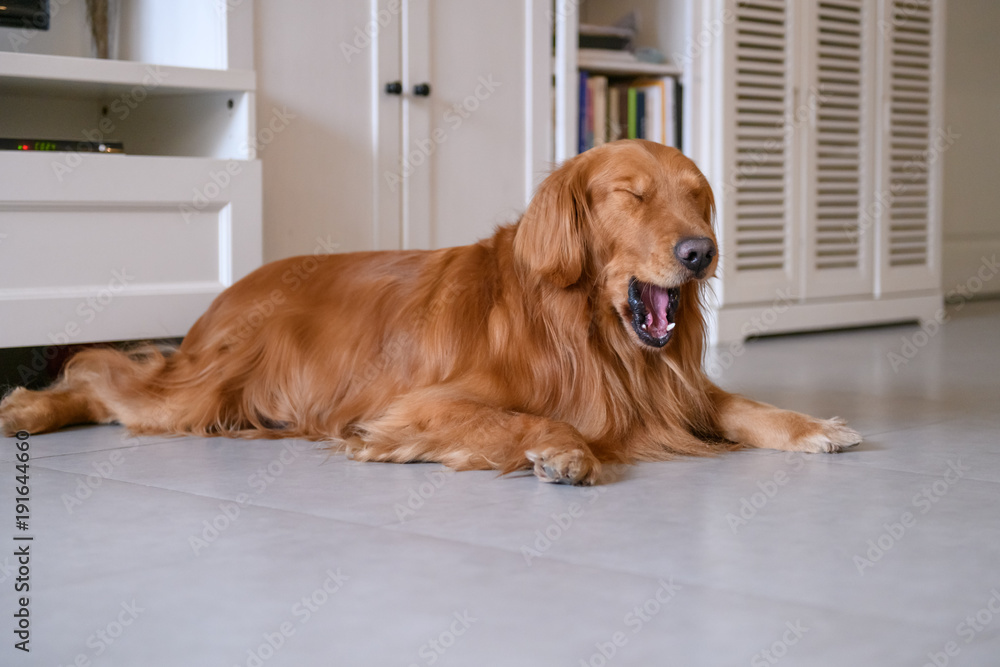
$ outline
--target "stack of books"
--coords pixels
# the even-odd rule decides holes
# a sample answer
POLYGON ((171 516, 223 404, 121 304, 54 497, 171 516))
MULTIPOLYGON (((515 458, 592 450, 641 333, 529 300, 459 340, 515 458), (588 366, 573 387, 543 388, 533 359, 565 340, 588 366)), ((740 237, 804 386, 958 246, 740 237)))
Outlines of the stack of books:
POLYGON ((645 139, 680 148, 679 133, 680 88, 677 79, 672 76, 649 78, 612 78, 581 70, 579 84, 579 120, 578 151, 582 152, 610 141, 626 138, 645 139))

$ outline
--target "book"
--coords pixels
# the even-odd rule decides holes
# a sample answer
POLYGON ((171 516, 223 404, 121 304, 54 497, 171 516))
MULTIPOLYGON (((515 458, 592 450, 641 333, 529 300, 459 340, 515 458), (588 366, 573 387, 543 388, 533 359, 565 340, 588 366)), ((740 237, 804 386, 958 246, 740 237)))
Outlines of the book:
POLYGON ((578 151, 582 152, 605 143, 624 138, 647 139, 680 149, 681 133, 681 86, 675 77, 643 78, 616 77, 611 80, 606 76, 580 69, 580 97, 578 151))
POLYGON ((636 88, 636 95, 635 113, 636 117, 636 138, 645 138, 646 124, 646 118, 645 91, 641 88, 636 88))
POLYGON ((684 147, 683 144, 683 87, 679 80, 675 80, 674 91, 674 109, 675 147, 682 151, 684 147))
POLYGON ((664 143, 665 118, 664 113, 664 97, 665 83, 661 80, 645 86, 641 88, 645 100, 644 111, 644 118, 645 122, 642 131, 642 137, 646 139, 660 143, 664 143))
POLYGON ((615 141, 622 138, 622 132, 620 110, 620 102, 621 88, 618 86, 610 86, 608 90, 608 141, 615 141))
POLYGON ((628 50, 635 38, 636 30, 632 28, 620 26, 605 26, 581 23, 578 27, 578 48, 608 50, 628 50))
POLYGON ((666 78, 664 81, 664 110, 663 129, 664 135, 662 140, 665 145, 678 148, 677 135, 678 125, 676 111, 676 80, 672 78, 666 78))
POLYGON ((619 92, 618 101, 618 115, 619 121, 618 134, 617 139, 623 139, 628 137, 628 85, 625 83, 620 83, 615 85, 619 92))
POLYGON ((586 141, 586 132, 587 94, 587 87, 588 73, 584 70, 580 70, 579 75, 578 116, 578 154, 587 150, 586 141))
POLYGON ((628 51, 619 51, 607 49, 593 48, 578 48, 577 57, 579 61, 604 62, 612 62, 624 64, 635 64, 640 62, 632 52, 628 51))
POLYGON ((592 112, 591 116, 592 140, 591 147, 601 146, 608 141, 608 78, 603 76, 593 76, 588 81, 592 95, 592 112))
POLYGON ((636 110, 635 108, 636 121, 635 138, 643 138, 670 146, 679 147, 678 139, 680 132, 678 116, 678 84, 675 77, 668 76, 655 79, 637 79, 631 82, 629 90, 635 90, 636 110))
POLYGON ((629 86, 627 90, 627 125, 626 138, 633 139, 638 138, 639 135, 637 119, 637 96, 638 90, 634 87, 629 86))

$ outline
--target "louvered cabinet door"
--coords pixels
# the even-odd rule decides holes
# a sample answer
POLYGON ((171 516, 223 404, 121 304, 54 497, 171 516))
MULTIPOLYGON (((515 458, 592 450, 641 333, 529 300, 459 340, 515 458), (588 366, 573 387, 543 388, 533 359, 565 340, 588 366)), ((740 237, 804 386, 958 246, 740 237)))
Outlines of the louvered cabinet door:
POLYGON ((797 292, 798 270, 794 257, 798 234, 795 211, 793 133, 794 129, 788 121, 792 112, 792 81, 788 70, 794 3, 782 0, 727 0, 725 7, 735 19, 726 23, 723 43, 722 106, 722 183, 716 183, 721 233, 720 265, 723 304, 770 302, 797 292))
POLYGON ((882 294, 940 288, 940 170, 943 151, 948 149, 948 138, 941 128, 941 91, 937 84, 942 61, 943 3, 936 0, 880 0, 880 87, 883 97, 880 111, 883 135, 879 145, 879 184, 876 198, 880 205, 877 290, 882 294))
POLYGON ((874 278, 873 242, 875 233, 875 211, 873 207, 876 104, 873 96, 876 71, 875 37, 877 13, 876 0, 814 0, 808 3, 800 50, 809 55, 804 86, 806 107, 797 117, 809 119, 803 136, 806 154, 806 165, 801 183, 804 190, 803 251, 805 297, 815 298, 872 294, 874 278))

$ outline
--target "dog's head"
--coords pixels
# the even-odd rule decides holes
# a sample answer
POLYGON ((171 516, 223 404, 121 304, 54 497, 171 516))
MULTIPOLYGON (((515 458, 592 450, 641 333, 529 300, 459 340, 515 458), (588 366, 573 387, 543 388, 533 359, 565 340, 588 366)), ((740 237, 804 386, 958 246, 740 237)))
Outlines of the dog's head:
POLYGON ((714 201, 710 185, 694 163, 677 150, 648 141, 624 140, 593 149, 568 161, 543 182, 520 223, 515 237, 515 254, 526 271, 565 290, 585 280, 600 291, 618 313, 631 339, 647 348, 662 348, 671 340, 678 318, 686 312, 695 316, 696 302, 684 307, 684 299, 697 300, 697 283, 713 275, 717 265, 717 244, 712 228, 714 201))

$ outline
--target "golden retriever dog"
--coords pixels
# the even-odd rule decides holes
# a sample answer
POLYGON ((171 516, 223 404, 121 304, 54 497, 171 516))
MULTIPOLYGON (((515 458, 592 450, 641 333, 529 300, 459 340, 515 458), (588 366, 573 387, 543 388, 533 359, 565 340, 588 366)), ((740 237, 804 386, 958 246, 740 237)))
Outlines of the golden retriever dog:
POLYGON ((322 440, 362 461, 439 462, 456 469, 532 470, 542 481, 581 484, 600 482, 602 465, 667 459, 674 455, 705 455, 745 447, 805 452, 835 452, 858 444, 862 438, 839 419, 821 420, 727 393, 712 383, 701 368, 706 334, 701 291, 718 264, 713 194, 702 172, 677 150, 646 141, 628 140, 604 145, 567 161, 544 181, 521 219, 474 245, 429 251, 385 251, 291 258, 265 265, 224 291, 194 325, 177 351, 88 349, 71 358, 58 382, 44 391, 13 390, 0 405, 0 426, 8 436, 20 430, 39 433, 82 422, 121 423, 134 433, 322 440))

